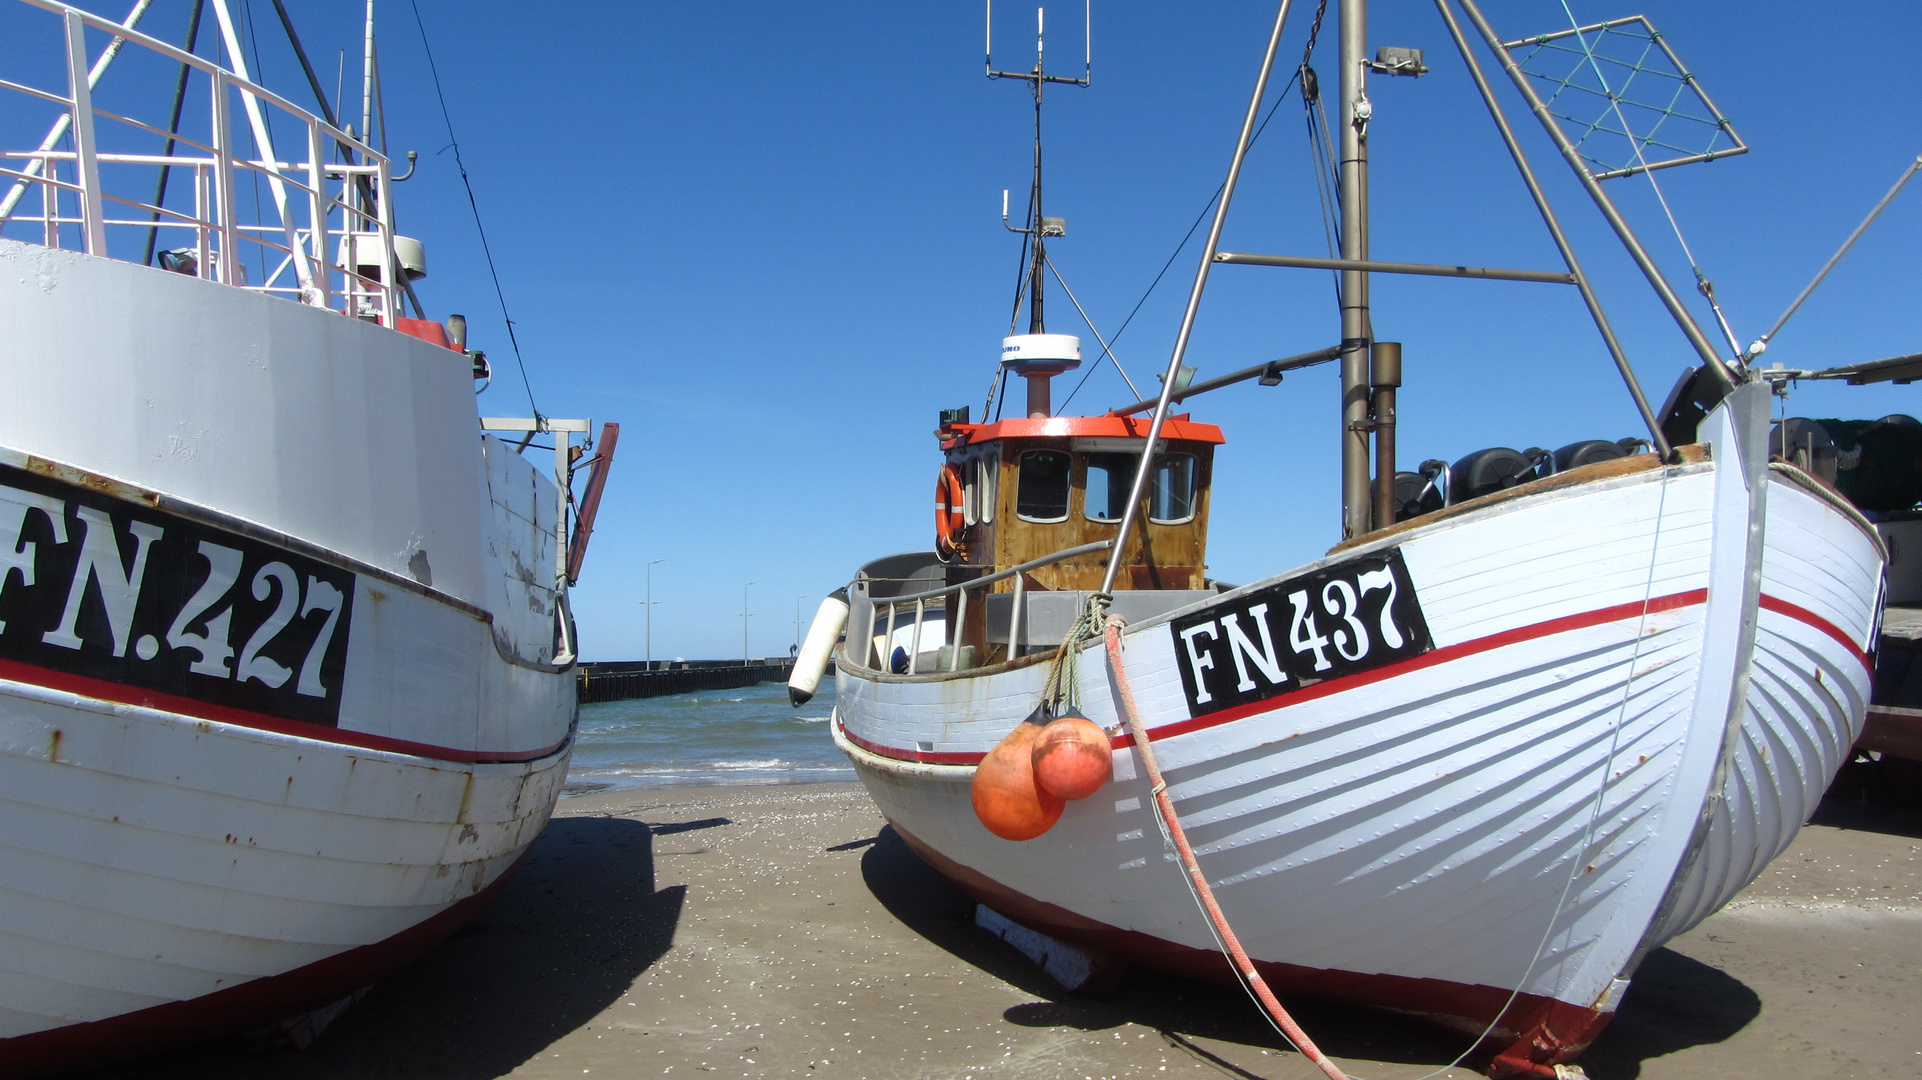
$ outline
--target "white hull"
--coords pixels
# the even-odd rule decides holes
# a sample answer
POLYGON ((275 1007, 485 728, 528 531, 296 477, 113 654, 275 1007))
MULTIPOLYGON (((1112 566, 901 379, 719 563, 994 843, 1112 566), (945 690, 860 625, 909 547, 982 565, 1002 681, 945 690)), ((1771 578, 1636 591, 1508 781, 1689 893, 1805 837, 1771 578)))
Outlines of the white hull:
POLYGON ((135 265, 0 240, 0 541, 0 957, 0 1067, 11 1074, 125 1052, 316 1008, 358 988, 451 930, 517 861, 545 825, 565 773, 575 712, 570 657, 558 654, 554 483, 479 428, 465 356, 340 314, 135 265))
MULTIPOLYGON (((1606 1021, 1641 956, 1721 905, 1792 839, 1863 723, 1883 549, 1858 515, 1760 459, 1766 390, 1742 390, 1706 424, 1712 460, 1521 493, 1126 628, 1126 672, 1191 841, 1242 944, 1281 986, 1424 1014, 1477 1035, 1525 1070, 1575 1056, 1606 1021), (1318 573, 1317 583, 1396 556, 1402 561, 1431 641, 1425 651, 1306 685, 1263 667, 1252 602, 1283 603, 1275 586, 1318 573), (1223 709, 1217 699, 1232 686, 1255 695, 1223 709), (1228 647, 1231 621, 1245 645, 1228 647)), ((975 818, 968 796, 973 764, 1037 705, 1046 668, 1039 663, 938 676, 887 676, 842 658, 835 730, 883 812, 937 866, 1003 912, 1043 930, 1179 970, 1226 975, 1209 928, 1160 838, 1130 739, 1118 735, 1114 783, 1069 808, 1049 834, 1021 844, 996 839, 975 818)), ((1121 721, 1105 658, 1096 647, 1080 663, 1082 708, 1113 733, 1121 721)), ((1377 641, 1390 635, 1384 606, 1377 641)))

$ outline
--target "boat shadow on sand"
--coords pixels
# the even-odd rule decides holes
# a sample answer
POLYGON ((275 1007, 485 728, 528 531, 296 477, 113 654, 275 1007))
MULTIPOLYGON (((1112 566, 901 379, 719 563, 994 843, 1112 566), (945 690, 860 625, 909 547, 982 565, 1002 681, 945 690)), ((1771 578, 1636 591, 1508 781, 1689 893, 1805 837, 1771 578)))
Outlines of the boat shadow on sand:
MULTIPOLYGON (((862 873, 871 893, 897 920, 957 957, 1041 1000, 1005 1009, 1003 1019, 1018 1026, 1103 1030, 1133 1023, 1154 1029, 1171 1049, 1234 1076, 1256 1078, 1274 1073, 1273 1056, 1256 1064, 1233 1046, 1292 1054, 1240 989, 1131 969, 1112 996, 1096 1000, 1065 991, 1016 950, 973 924, 974 902, 915 855, 891 828, 884 828, 863 856, 862 873), (1211 1049, 1208 1041, 1233 1045, 1211 1049)), ((1659 949, 1643 965, 1615 1019, 1580 1062, 1594 1080, 1634 1080, 1643 1061, 1693 1046, 1722 1042, 1759 1016, 1762 1001, 1750 988, 1720 970, 1668 949, 1659 949)), ((1290 1010, 1323 1049, 1333 1057, 1441 1067, 1463 1051, 1463 1038, 1401 1017, 1332 1003, 1290 1000, 1290 1010)))
POLYGON ((484 1080, 513 1071, 620 999, 635 979, 670 948, 684 906, 685 888, 678 885, 656 891, 653 841, 656 834, 728 823, 726 819, 661 826, 615 817, 554 818, 513 879, 472 921, 412 964, 379 983, 304 1052, 262 1054, 237 1038, 80 1074, 73 1080, 257 1080, 355 1076, 424 1075, 484 1080))

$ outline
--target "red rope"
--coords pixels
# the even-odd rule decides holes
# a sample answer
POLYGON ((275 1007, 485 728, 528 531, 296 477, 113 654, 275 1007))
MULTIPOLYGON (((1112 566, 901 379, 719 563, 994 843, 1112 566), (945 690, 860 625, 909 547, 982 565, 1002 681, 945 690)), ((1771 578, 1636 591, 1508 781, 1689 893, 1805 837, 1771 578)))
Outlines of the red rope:
POLYGON ((1150 781, 1152 793, 1197 898, 1217 932, 1241 976, 1282 1033, 1331 1080, 1348 1080, 1344 1072, 1324 1055, 1287 1012, 1259 974, 1223 914, 1181 826, 1134 699, 1121 657, 1120 618, 1110 615, 1105 626, 1105 644, 1126 720, 1150 781))

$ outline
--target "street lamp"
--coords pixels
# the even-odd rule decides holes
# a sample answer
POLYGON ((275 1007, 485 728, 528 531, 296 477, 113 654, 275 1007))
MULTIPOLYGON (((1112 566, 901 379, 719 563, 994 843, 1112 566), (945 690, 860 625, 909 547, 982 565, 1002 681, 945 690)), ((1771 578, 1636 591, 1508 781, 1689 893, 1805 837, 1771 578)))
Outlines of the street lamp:
POLYGON ((801 602, 808 598, 806 593, 796 597, 796 607, 794 647, 795 653, 798 657, 798 649, 801 642, 801 602))
POLYGON ((663 558, 650 561, 646 565, 647 598, 645 602, 647 616, 646 645, 646 670, 652 671, 651 656, 651 609, 655 602, 651 600, 651 566, 667 560, 663 558))
POLYGON ((751 614, 748 609, 748 588, 758 582, 748 582, 743 585, 743 610, 741 614, 743 621, 743 657, 744 667, 749 666, 748 621, 751 614))

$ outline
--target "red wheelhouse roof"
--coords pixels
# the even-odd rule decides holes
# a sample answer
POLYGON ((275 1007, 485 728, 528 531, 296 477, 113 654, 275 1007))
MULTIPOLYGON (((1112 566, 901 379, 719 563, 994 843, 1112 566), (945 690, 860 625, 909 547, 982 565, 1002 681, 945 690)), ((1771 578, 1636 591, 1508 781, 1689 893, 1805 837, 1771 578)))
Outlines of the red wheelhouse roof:
MULTIPOLYGON (((1013 418, 985 424, 955 424, 943 431, 942 446, 944 450, 1009 438, 1119 437, 1146 438, 1151 424, 1150 416, 1098 416, 1030 418, 1013 418)), ((1170 416, 1160 432, 1163 439, 1223 444, 1226 438, 1216 425, 1193 422, 1186 413, 1170 416)))

